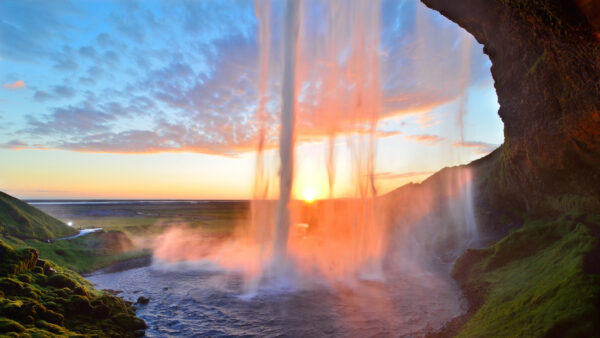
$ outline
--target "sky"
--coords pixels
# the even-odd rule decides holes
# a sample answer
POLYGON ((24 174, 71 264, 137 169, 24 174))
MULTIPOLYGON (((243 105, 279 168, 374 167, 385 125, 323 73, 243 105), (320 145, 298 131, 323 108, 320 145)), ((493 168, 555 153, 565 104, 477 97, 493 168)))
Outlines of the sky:
MULTIPOLYGON (((0 1, 0 190, 21 198, 194 199, 246 199, 252 195, 257 141, 256 113, 261 89, 259 25, 253 1, 16 1, 0 1)), ((375 177, 380 194, 412 181, 418 183, 439 169, 468 162, 483 156, 503 143, 503 125, 497 114, 498 104, 489 68, 491 63, 479 44, 458 26, 414 0, 382 0, 378 25, 378 73, 381 102, 378 113, 375 177)), ((297 124, 303 126, 297 142, 295 195, 300 197, 307 188, 320 197, 327 196, 325 163, 327 139, 311 116, 324 113, 305 110, 298 115, 297 124)), ((265 159, 272 166, 271 175, 276 176, 278 161, 276 150, 280 104, 282 2, 276 1, 271 4, 267 119, 270 132, 265 159)), ((319 54, 320 45, 311 43, 332 27, 322 12, 329 2, 307 0, 303 6, 301 35, 305 41, 303 54, 319 54)), ((337 169, 335 196, 351 196, 353 189, 351 169, 352 156, 346 144, 351 136, 341 129, 335 140, 337 169)), ((307 80, 305 102, 318 93, 320 88, 307 80)), ((344 29, 337 32, 344 39, 344 29)))

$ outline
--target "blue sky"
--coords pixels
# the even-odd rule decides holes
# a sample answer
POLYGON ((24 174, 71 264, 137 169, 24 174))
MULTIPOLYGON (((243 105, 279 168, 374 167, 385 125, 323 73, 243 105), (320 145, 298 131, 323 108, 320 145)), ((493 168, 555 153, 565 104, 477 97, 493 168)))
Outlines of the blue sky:
MULTIPOLYGON (((139 196, 217 198, 246 196, 249 190, 252 151, 256 145, 254 115, 257 107, 258 69, 258 25, 252 1, 20 1, 3 0, 0 7, 0 157, 11 165, 0 170, 0 188, 23 197, 135 197, 139 196), (155 191, 113 194, 107 189, 96 188, 96 192, 83 193, 80 186, 63 189, 45 187, 47 180, 64 180, 65 165, 55 166, 56 178, 46 177, 49 173, 30 169, 61 157, 61 163, 82 163, 81 171, 99 171, 94 179, 107 182, 118 180, 103 172, 144 171, 132 159, 141 157, 161 170, 165 177, 180 169, 174 166, 197 166, 201 175, 213 177, 207 166, 217 173, 221 168, 207 163, 239 164, 240 172, 230 174, 238 179, 239 192, 222 195, 212 193, 216 188, 204 189, 202 180, 195 186, 197 193, 179 195, 176 191, 164 193, 170 183, 155 191), (191 162, 174 161, 168 153, 180 153, 191 162), (32 180, 38 185, 33 187, 23 183, 32 180)), ((381 5, 381 77, 383 101, 379 130, 398 134, 379 141, 378 169, 382 176, 435 171, 444 166, 467 162, 481 156, 502 143, 502 124, 497 115, 497 101, 489 69, 490 63, 479 45, 459 27, 415 1, 385 1, 381 5), (456 113, 459 109, 461 94, 466 98, 465 133, 462 142, 456 132, 456 113), (466 85, 461 85, 461 64, 465 59, 463 43, 470 44, 466 85), (422 155, 417 161, 410 154, 422 155)), ((308 1, 304 26, 317 30, 322 26, 318 2, 308 1)), ((272 13, 272 44, 280 47, 281 2, 274 2, 272 13)), ((278 125, 278 101, 275 97, 269 105, 272 128, 278 125)), ((269 82, 276 94, 278 73, 273 71, 269 82)), ((152 179, 140 177, 139 187, 152 179)), ((274 55, 272 69, 279 69, 274 55)))

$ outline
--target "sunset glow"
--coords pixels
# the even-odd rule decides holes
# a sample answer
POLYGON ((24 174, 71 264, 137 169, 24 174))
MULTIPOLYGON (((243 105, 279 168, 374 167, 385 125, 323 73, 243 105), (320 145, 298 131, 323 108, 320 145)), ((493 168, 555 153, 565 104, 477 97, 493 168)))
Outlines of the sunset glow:
POLYGON ((314 202, 316 198, 316 194, 314 190, 312 188, 308 187, 303 190, 303 194, 302 197, 305 202, 310 204, 310 203, 314 202))
MULTIPOLYGON (((100 7, 95 1, 59 4, 2 1, 0 11, 10 15, 13 32, 0 42, 0 159, 0 189, 21 198, 45 198, 246 199, 252 197, 256 150, 259 143, 255 112, 263 106, 265 164, 269 178, 268 197, 277 198, 279 101, 280 43, 276 35, 268 37, 272 42, 264 86, 268 89, 264 101, 259 100, 260 77, 258 23, 252 2, 197 1, 184 8, 168 6, 159 1, 138 2, 139 11, 131 11, 123 1, 100 7), (182 25, 165 25, 178 21, 183 17, 182 25)), ((475 40, 457 26, 415 1, 383 1, 380 33, 381 49, 379 57, 381 100, 376 128, 375 181, 379 195, 409 182, 419 182, 441 168, 468 162, 486 154, 503 141, 502 123, 497 115, 498 103, 489 71, 490 63, 475 40), (465 97, 458 93, 455 81, 465 60, 462 45, 470 49, 465 97), (464 139, 456 129, 457 115, 464 105, 464 139), (416 14, 424 19, 415 23, 416 14)), ((349 163, 355 155, 348 145, 354 132, 361 131, 347 106, 351 102, 331 100, 346 87, 336 87, 336 80, 345 72, 331 63, 318 15, 308 24, 299 53, 300 103, 297 124, 294 198, 303 199, 303 187, 310 186, 316 199, 330 197, 329 184, 333 183, 332 197, 357 196, 351 182, 357 173, 349 163), (332 164, 336 177, 327 178, 329 136, 336 140, 332 164), (322 110, 312 111, 317 101, 322 110)), ((345 28, 338 26, 331 37, 342 36, 345 28)), ((281 15, 282 7, 273 6, 273 15, 281 15)), ((360 74, 348 74, 350 80, 360 74)))

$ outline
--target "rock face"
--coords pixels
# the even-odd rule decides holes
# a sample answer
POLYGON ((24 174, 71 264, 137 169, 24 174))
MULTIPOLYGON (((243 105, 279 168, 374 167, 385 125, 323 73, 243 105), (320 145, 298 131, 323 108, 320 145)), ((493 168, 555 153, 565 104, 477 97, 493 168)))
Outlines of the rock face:
POLYGON ((424 4, 436 10, 468 31, 484 46, 484 50, 492 62, 491 72, 494 79, 500 106, 499 114, 505 125, 505 142, 502 148, 502 159, 494 169, 503 183, 492 189, 497 198, 520 199, 519 204, 524 206, 524 212, 531 214, 561 213, 572 210, 589 211, 600 211, 600 0, 421 0, 424 4))

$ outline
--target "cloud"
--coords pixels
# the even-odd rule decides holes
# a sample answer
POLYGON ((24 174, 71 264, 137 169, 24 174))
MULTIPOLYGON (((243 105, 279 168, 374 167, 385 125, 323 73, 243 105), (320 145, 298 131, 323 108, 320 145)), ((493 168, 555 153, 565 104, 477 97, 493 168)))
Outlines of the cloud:
POLYGON ((384 180, 393 179, 410 178, 424 176, 430 175, 434 173, 433 171, 424 171, 422 172, 410 172, 400 173, 386 172, 376 173, 375 176, 376 179, 382 179, 384 180))
POLYGON ((116 120, 118 116, 106 112, 90 102, 86 102, 78 105, 71 105, 60 108, 55 108, 52 113, 43 117, 39 118, 29 115, 27 117, 29 126, 22 131, 34 136, 47 135, 65 136, 78 135, 89 135, 94 133, 106 131, 110 128, 110 123, 116 120))
POLYGON ((25 142, 17 139, 4 143, 0 144, 0 148, 15 150, 18 150, 27 148, 30 146, 25 142))
POLYGON ((86 57, 93 60, 97 60, 98 58, 98 53, 94 47, 92 46, 83 46, 79 48, 78 53, 82 56, 86 57))
POLYGON ((453 145, 455 147, 472 148, 477 154, 481 154, 484 155, 489 153, 499 147, 499 145, 482 142, 470 141, 472 142, 464 141, 460 141, 458 142, 454 142, 453 145))
MULTIPOLYGON (((257 25, 252 2, 188 1, 179 6, 164 4, 149 7, 146 2, 115 2, 106 16, 98 17, 87 3, 41 5, 30 12, 40 14, 40 21, 19 14, 34 6, 7 1, 0 5, 0 10, 13 6, 4 12, 16 14, 10 23, 0 20, 0 53, 13 43, 15 51, 7 56, 15 60, 40 60, 52 73, 55 80, 42 87, 35 87, 33 97, 44 108, 26 116, 26 125, 14 130, 30 143, 41 141, 45 146, 78 151, 129 152, 193 151, 233 155, 254 149, 259 124, 254 117, 258 103, 259 72, 257 25), (25 43, 4 36, 11 32, 25 39, 25 43), (75 15, 86 24, 71 20, 75 15), (41 14, 48 10, 48 18, 41 14)), ((380 118, 419 112, 419 125, 426 127, 436 123, 435 117, 425 112, 455 99, 459 92, 454 84, 460 73, 460 56, 455 47, 460 45, 462 31, 453 24, 436 30, 423 30, 415 38, 416 1, 393 5, 385 0, 383 5, 393 7, 383 11, 383 45, 381 49, 381 78, 382 96, 380 118)), ((364 120, 353 118, 344 108, 333 118, 325 118, 322 110, 310 109, 322 91, 317 77, 307 76, 302 86, 314 96, 306 95, 297 118, 299 140, 316 140, 330 134, 332 122, 336 124, 336 134, 370 130, 364 120)), ((273 9, 266 111, 267 147, 276 147, 279 128, 281 61, 281 5, 274 4, 273 9)), ((306 18, 307 42, 323 33, 316 24, 322 19, 311 14, 306 18)), ((431 145, 444 140, 436 135, 404 135, 407 139, 431 145)), ((376 131, 378 138, 400 135, 392 128, 376 131)), ((303 48, 316 55, 325 48, 303 48)), ((342 95, 337 101, 347 103, 349 97, 342 95)), ((430 26, 438 24, 434 19, 427 17, 430 26)), ((324 66, 316 61, 305 66, 324 66)), ((440 17, 431 10, 429 16, 440 17)))
POLYGON ((436 135, 426 134, 422 134, 418 135, 405 135, 405 138, 416 142, 424 143, 427 145, 433 145, 444 140, 445 139, 441 137, 436 135))
POLYGON ((58 85, 51 88, 51 93, 43 90, 36 90, 33 96, 34 100, 41 102, 45 102, 50 100, 61 99, 69 99, 75 97, 77 91, 73 88, 65 85, 58 85))
POLYGON ((22 80, 18 80, 12 83, 7 83, 3 84, 3 88, 13 90, 20 89, 24 89, 26 86, 25 82, 22 80))
POLYGON ((39 91, 35 91, 33 98, 38 101, 43 102, 49 100, 53 98, 53 96, 42 90, 37 90, 39 91))

